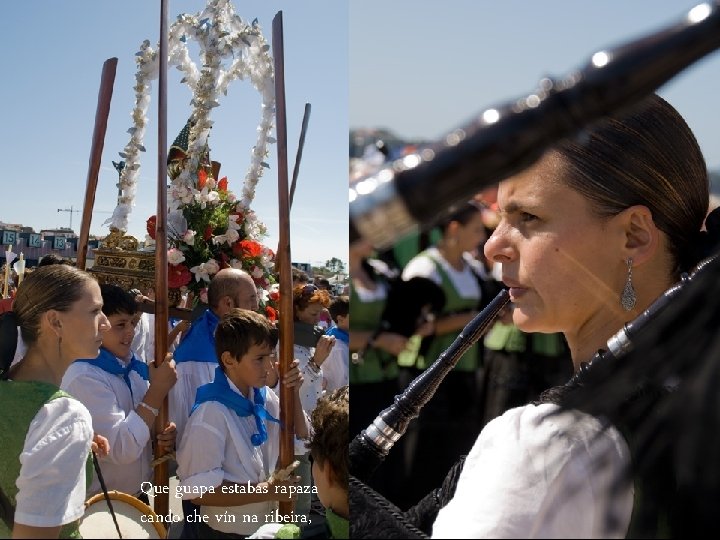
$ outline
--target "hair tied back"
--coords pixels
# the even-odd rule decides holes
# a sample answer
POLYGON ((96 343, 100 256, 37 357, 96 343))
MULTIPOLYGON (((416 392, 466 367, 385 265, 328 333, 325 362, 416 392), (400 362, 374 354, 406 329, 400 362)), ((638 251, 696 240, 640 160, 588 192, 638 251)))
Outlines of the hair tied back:
POLYGON ((9 311, 0 315, 0 379, 5 381, 8 377, 9 369, 15 354, 17 346, 17 328, 19 324, 18 318, 14 311, 9 311))

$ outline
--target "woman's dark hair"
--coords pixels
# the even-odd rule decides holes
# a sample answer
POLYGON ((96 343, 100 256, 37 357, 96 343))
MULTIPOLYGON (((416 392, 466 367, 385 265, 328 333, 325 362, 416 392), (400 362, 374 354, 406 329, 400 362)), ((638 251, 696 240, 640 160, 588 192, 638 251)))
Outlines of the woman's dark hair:
POLYGON ((481 204, 474 200, 470 200, 460 204, 456 209, 451 210, 450 214, 437 224, 444 233, 447 229, 451 222, 457 222, 464 226, 478 213, 482 212, 483 208, 481 204))
POLYGON ((651 212, 655 223, 668 237, 668 246, 677 273, 689 270, 706 254, 698 252, 699 234, 709 206, 709 181, 706 164, 696 139, 684 120, 676 110, 659 96, 652 95, 631 110, 598 122, 573 139, 562 142, 554 149, 560 156, 569 173, 561 178, 564 183, 588 199, 599 217, 610 217, 633 205, 645 205, 651 212))
POLYGON ((17 327, 20 327, 22 339, 30 347, 37 341, 40 328, 41 315, 50 310, 69 311, 74 303, 81 299, 87 284, 94 282, 93 278, 85 272, 66 264, 54 264, 39 268, 28 275, 22 282, 18 288, 13 305, 13 315, 0 318, 0 370, 6 375, 15 353, 17 338, 17 327))

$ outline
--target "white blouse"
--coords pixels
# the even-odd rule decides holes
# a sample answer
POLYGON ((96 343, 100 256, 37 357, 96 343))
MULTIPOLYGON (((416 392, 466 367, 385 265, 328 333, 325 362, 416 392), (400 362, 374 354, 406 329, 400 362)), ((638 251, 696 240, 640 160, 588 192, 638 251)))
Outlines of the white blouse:
POLYGON ((309 360, 314 356, 315 348, 298 345, 294 345, 294 358, 299 361, 298 367, 303 376, 303 382, 300 388, 300 398, 303 409, 309 416, 315 408, 318 400, 323 395, 323 369, 316 373, 309 365, 309 360))
POLYGON ((438 285, 442 286, 442 278, 433 260, 437 261, 447 275, 454 288, 462 298, 479 299, 481 295, 477 275, 483 275, 482 265, 467 252, 462 255, 465 262, 463 270, 459 271, 452 267, 435 247, 430 247, 425 254, 416 256, 408 262, 402 273, 402 279, 406 281, 414 277, 424 277, 430 279, 438 285))
POLYGON ((597 418, 575 411, 546 416, 558 410, 555 404, 543 404, 538 406, 530 405, 512 409, 486 425, 466 459, 453 499, 439 513, 433 526, 432 538, 621 538, 626 534, 633 508, 633 486, 628 482, 620 490, 611 492, 630 460, 629 448, 620 433, 612 427, 605 429, 597 418))
POLYGON ((84 514, 86 497, 86 466, 93 435, 91 415, 84 405, 76 399, 61 397, 51 400, 42 407, 31 422, 20 457, 21 469, 16 484, 18 488, 15 521, 24 525, 39 527, 56 527, 77 520, 84 514))

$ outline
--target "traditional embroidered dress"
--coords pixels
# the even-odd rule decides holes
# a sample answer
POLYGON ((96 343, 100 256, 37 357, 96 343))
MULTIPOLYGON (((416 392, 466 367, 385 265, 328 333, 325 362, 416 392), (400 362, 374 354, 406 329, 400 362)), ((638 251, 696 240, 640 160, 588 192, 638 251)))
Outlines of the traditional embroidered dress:
MULTIPOLYGON (((0 431, 3 435, 3 443, 0 447, 0 488, 14 513, 16 522, 29 526, 50 527, 65 525, 61 531, 60 538, 80 538, 77 521, 83 515, 87 484, 91 473, 89 454, 93 433, 90 414, 82 404, 51 384, 34 382, 1 381, 0 386, 0 431)), ((10 533, 3 522, 0 526, 0 536, 9 537, 10 533)))

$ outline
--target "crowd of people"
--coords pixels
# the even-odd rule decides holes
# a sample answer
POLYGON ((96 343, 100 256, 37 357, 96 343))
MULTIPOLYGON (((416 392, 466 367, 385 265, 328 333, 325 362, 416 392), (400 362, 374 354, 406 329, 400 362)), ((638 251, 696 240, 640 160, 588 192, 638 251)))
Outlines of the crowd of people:
POLYGON ((126 290, 115 284, 99 284, 91 274, 52 256, 26 273, 0 318, 0 401, 5 412, 0 420, 3 437, 0 484, 3 536, 43 538, 77 536, 87 500, 106 491, 119 491, 148 505, 152 486, 155 446, 172 455, 183 503, 182 527, 175 535, 185 538, 243 538, 255 533, 273 515, 279 501, 291 501, 298 535, 348 538, 347 459, 336 455, 337 449, 348 445, 348 353, 335 343, 348 344, 348 300, 312 283, 305 273, 294 275, 295 359, 280 381, 277 358, 278 324, 259 312, 258 289, 251 276, 242 270, 229 268, 217 272, 208 286, 207 305, 196 302, 195 309, 186 309, 189 320, 169 320, 167 356, 159 363, 154 362, 152 315, 140 311, 138 305, 153 291, 126 290), (277 472, 280 438, 279 387, 292 388, 297 466, 277 472), (158 427, 155 421, 166 397, 169 402, 168 423, 158 427))

